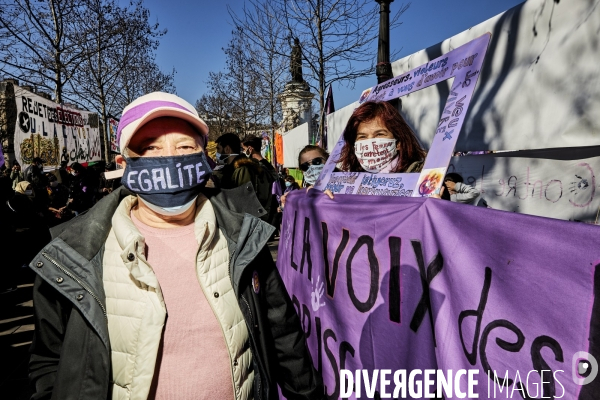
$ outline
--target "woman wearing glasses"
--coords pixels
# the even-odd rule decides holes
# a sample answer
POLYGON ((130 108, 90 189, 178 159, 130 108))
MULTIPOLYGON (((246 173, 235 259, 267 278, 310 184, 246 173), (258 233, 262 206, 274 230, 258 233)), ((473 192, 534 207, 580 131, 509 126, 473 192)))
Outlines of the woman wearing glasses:
MULTIPOLYGON (((319 176, 329 155, 323 148, 313 145, 307 145, 299 152, 298 161, 299 168, 303 173, 304 178, 303 181, 303 187, 307 188, 311 188, 314 184, 319 176)), ((284 209, 286 198, 288 193, 285 193, 280 199, 280 210, 284 209)))
POLYGON ((298 165, 304 176, 303 187, 309 187, 313 186, 321 172, 327 159, 328 159, 329 155, 324 149, 318 146, 310 145, 306 145, 300 152, 298 158, 298 165))
POLYGON ((395 107, 386 102, 366 102, 357 108, 349 119, 344 132, 345 143, 338 161, 341 165, 341 171, 348 172, 392 173, 415 172, 420 172, 426 154, 411 129, 395 107))

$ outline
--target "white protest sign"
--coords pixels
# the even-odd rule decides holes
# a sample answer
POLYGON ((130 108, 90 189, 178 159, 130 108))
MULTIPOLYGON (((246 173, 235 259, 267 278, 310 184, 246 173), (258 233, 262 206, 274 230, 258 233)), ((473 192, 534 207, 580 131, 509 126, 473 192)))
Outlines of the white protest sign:
POLYGON ((30 164, 35 157, 40 157, 46 166, 58 166, 63 161, 84 163, 101 160, 101 145, 98 124, 98 116, 94 113, 74 109, 60 105, 19 87, 15 85, 15 98, 17 110, 17 119, 14 138, 15 156, 21 165, 25 167, 30 164))
POLYGON ((289 168, 298 168, 298 154, 305 146, 309 144, 309 132, 308 123, 304 123, 286 132, 282 132, 283 150, 284 167, 289 168))
POLYGON ((465 182, 479 190, 486 201, 492 208, 552 218, 590 222, 596 221, 600 205, 599 183, 595 174, 600 172, 600 157, 564 161, 534 158, 512 158, 492 154, 475 156, 453 157, 447 172, 457 172, 464 178, 465 182))

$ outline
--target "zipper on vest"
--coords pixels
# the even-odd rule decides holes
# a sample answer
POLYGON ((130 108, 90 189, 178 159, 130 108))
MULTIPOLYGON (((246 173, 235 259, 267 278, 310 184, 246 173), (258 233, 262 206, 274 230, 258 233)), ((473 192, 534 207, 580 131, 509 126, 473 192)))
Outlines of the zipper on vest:
POLYGON ((233 256, 235 252, 236 249, 234 249, 229 256, 228 276, 230 279, 231 282, 231 269, 233 260, 233 256))
POLYGON ((42 252, 42 256, 48 260, 66 275, 77 282, 80 286, 94 298, 102 310, 105 319, 107 319, 107 314, 106 310, 104 306, 100 300, 86 284, 76 277, 64 267, 62 266, 55 260, 45 252, 42 252))
POLYGON ((242 294, 241 296, 240 296, 246 305, 253 325, 256 329, 257 325, 253 317, 253 315, 251 309, 251 308, 248 302, 242 294))

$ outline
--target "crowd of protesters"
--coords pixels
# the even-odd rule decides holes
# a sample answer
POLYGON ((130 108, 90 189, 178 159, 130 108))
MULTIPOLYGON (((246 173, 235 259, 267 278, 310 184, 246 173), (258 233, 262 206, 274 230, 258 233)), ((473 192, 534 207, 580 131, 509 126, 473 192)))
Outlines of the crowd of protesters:
MULTIPOLYGON (((1 202, 1 213, 0 220, 6 222, 6 229, 2 229, 3 244, 11 243, 9 248, 18 249, 8 258, 5 271, 11 276, 4 280, 0 292, 14 289, 22 274, 28 274, 27 269, 22 267, 50 240, 49 229, 71 219, 93 207, 96 203, 121 185, 121 179, 105 179, 104 172, 115 170, 115 164, 101 161, 85 166, 76 162, 70 164, 63 162, 57 170, 45 167, 42 159, 36 157, 25 169, 15 160, 2 166, 0 170, 1 202)), ((292 190, 300 188, 293 176, 289 175, 287 169, 276 170, 260 153, 261 139, 254 136, 247 137, 243 142, 237 135, 230 133, 218 137, 216 160, 209 159, 215 172, 209 185, 216 187, 228 189, 241 186, 248 182, 252 183, 259 201, 266 212, 262 219, 277 228, 271 239, 278 239, 281 220, 282 204, 281 197, 292 190)))
MULTIPOLYGON (((27 241, 16 241, 14 249, 19 247, 18 243, 28 243, 27 248, 13 253, 21 254, 11 264, 18 266, 25 264, 49 239, 49 229, 69 220, 91 208, 96 203, 121 185, 120 179, 106 179, 103 172, 115 170, 115 163, 98 162, 85 166, 76 162, 70 164, 63 162, 58 169, 51 170, 44 167, 42 158, 34 158, 29 166, 23 170, 16 160, 0 168, 0 178, 2 202, 2 220, 7 222, 8 228, 3 230, 3 235, 7 235, 6 244, 17 237, 26 235, 27 241)), ((422 167, 425 154, 414 134, 394 107, 384 102, 380 103, 365 103, 354 112, 345 131, 345 146, 339 164, 342 171, 395 172, 418 172, 422 167), (358 143, 369 143, 375 141, 392 143, 388 157, 383 163, 374 163, 362 154, 368 148, 358 143)), ((302 187, 287 169, 281 166, 276 170, 261 154, 261 138, 254 136, 249 136, 242 140, 235 133, 227 133, 216 139, 216 154, 214 159, 207 158, 214 171, 207 186, 228 189, 252 183, 257 198, 263 208, 264 213, 261 219, 277 228, 271 239, 278 239, 287 194, 302 187)), ((433 196, 443 199, 486 207, 487 203, 482 199, 478 190, 464 183, 459 174, 447 174, 440 194, 433 196)), ((322 170, 329 156, 323 148, 309 144, 298 154, 298 168, 303 173, 302 188, 312 187, 322 170)), ((15 279, 8 279, 3 286, 8 289, 14 288, 15 279)), ((325 192, 333 199, 333 193, 325 192)))
POLYGON ((86 167, 77 162, 69 165, 64 161, 58 169, 50 170, 44 167, 42 158, 35 158, 24 170, 15 159, 10 165, 3 165, 0 169, 0 219, 3 227, 0 231, 0 240, 9 251, 3 258, 3 266, 4 278, 1 283, 0 292, 14 291, 18 283, 33 278, 28 268, 24 267, 42 247, 50 241, 50 228, 69 220, 93 206, 96 202, 121 184, 118 180, 108 181, 104 179, 103 172, 114 168, 114 164, 106 164, 102 162, 86 167))
POLYGON ((34 213, 42 219, 48 227, 52 227, 68 220, 87 210, 121 184, 118 180, 105 180, 103 172, 115 169, 114 163, 107 164, 102 160, 86 167, 76 162, 70 164, 63 162, 58 169, 51 169, 45 168, 42 158, 34 158, 31 164, 24 171, 15 159, 10 166, 4 166, 0 175, 4 186, 11 185, 12 193, 7 189, 8 198, 23 196, 28 199, 32 206, 34 213))

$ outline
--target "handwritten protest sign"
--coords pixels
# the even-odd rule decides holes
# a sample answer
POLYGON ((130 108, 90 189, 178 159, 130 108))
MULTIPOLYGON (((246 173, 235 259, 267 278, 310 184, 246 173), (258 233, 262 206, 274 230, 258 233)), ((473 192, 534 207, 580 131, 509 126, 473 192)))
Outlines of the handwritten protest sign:
POLYGON ((491 35, 488 33, 429 62, 363 92, 359 100, 359 104, 368 101, 387 101, 407 95, 449 79, 453 79, 450 95, 446 101, 443 113, 439 121, 435 136, 424 165, 424 169, 416 179, 408 174, 380 174, 383 184, 366 191, 360 188, 363 179, 373 174, 367 172, 361 173, 333 172, 345 142, 341 136, 314 187, 320 190, 330 189, 333 193, 356 194, 372 194, 396 196, 414 196, 419 197, 428 196, 440 189, 445 171, 451 157, 477 82, 491 35), (402 185, 401 190, 390 190, 387 183, 389 178, 400 179, 398 186, 402 185))
MULTIPOLYGON (((460 157, 454 157, 448 167, 448 172, 457 172, 464 178, 465 182, 479 190, 483 197, 492 208, 546 217, 595 223, 599 220, 600 199, 596 174, 600 172, 600 157, 580 158, 569 160, 562 160, 535 158, 507 157, 505 153, 460 157)), ((569 153, 562 150, 562 154, 569 153)))
MULTIPOLYGON (((586 359, 586 367, 595 368, 592 357, 598 358, 600 300, 594 298, 600 291, 600 237, 595 226, 486 209, 432 199, 335 195, 333 201, 318 191, 298 192, 289 195, 284 215, 277 265, 302 322, 315 367, 322 372, 329 399, 338 399, 343 391, 340 383, 341 369, 375 371, 392 370, 477 370, 477 384, 472 390, 481 398, 591 398, 600 391, 600 378, 582 386, 580 363, 586 359)), ((369 397, 363 380, 361 398, 384 397, 377 382, 377 393, 369 397)), ((466 382, 458 385, 466 393, 466 382)), ((425 397, 407 394, 407 398, 425 397)))
POLYGON ((40 157, 46 165, 58 166, 62 161, 83 163, 101 160, 101 145, 98 127, 98 118, 97 114, 70 108, 53 102, 26 90, 15 86, 15 97, 17 109, 17 119, 14 138, 16 158, 23 167, 31 163, 34 157, 40 157))

